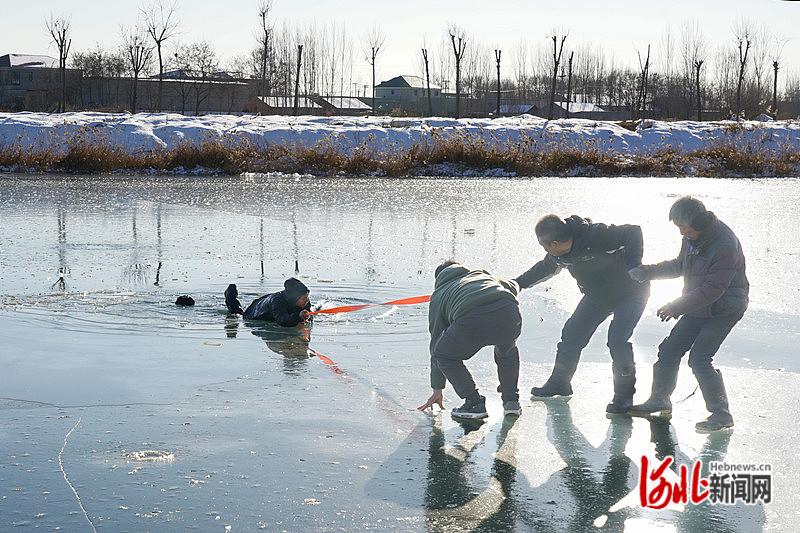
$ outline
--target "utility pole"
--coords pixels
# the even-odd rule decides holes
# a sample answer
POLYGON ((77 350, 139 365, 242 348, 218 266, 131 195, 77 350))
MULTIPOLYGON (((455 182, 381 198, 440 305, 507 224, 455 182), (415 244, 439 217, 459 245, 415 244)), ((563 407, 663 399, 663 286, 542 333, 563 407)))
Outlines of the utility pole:
POLYGON ((501 50, 497 49, 496 48, 495 53, 497 74, 496 87, 496 116, 499 117, 501 109, 501 76, 500 72, 501 64, 501 50))
POLYGON ((702 121, 702 108, 701 89, 700 78, 701 68, 704 62, 703 60, 697 60, 694 62, 695 70, 695 75, 697 106, 697 120, 698 122, 702 121))
POLYGON ((776 59, 773 63, 774 74, 773 87, 773 102, 772 107, 775 119, 777 120, 778 113, 777 98, 777 89, 778 77, 779 63, 776 59))
POLYGON ((569 118, 570 112, 570 105, 572 96, 571 91, 572 86, 571 84, 572 80, 574 51, 571 51, 568 61, 567 91, 566 114, 566 118, 569 118))
POLYGON ((295 82, 294 107, 294 116, 298 116, 299 96, 299 83, 300 71, 302 56, 303 44, 298 44, 297 66, 295 82))

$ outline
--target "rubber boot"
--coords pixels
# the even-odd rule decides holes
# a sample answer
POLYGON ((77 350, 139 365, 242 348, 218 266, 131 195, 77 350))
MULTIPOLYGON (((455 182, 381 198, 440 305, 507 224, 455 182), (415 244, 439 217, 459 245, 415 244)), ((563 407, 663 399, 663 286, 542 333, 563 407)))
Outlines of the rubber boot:
POLYGON ((574 394, 571 385, 571 380, 577 368, 577 359, 574 361, 566 361, 566 359, 561 353, 557 353, 553 371, 545 384, 540 387, 533 387, 531 391, 531 397, 535 400, 546 400, 556 398, 563 398, 568 399, 574 394))
POLYGON ((227 307, 229 314, 233 315, 236 314, 243 315, 244 312, 238 299, 238 290, 236 284, 230 284, 226 289, 224 293, 226 307, 227 307))
POLYGON ((614 395, 611 402, 606 406, 606 412, 610 415, 627 414, 633 405, 633 398, 635 391, 635 384, 636 380, 635 373, 635 368, 632 368, 625 373, 617 370, 613 370, 613 375, 614 395))
POLYGON ((698 379, 698 383, 706 404, 707 409, 711 414, 707 419, 696 424, 696 431, 700 433, 707 433, 732 428, 734 424, 733 418, 729 409, 729 404, 723 379, 720 371, 715 369, 713 372, 702 374, 700 379, 698 379))
POLYGON ((531 394, 532 399, 546 399, 563 398, 568 399, 573 395, 573 391, 569 382, 565 382, 555 379, 551 376, 543 386, 539 387, 532 387, 531 394))
POLYGON ((644 417, 657 416, 667 418, 671 418, 672 408, 670 397, 677 384, 677 378, 679 369, 679 365, 669 366, 660 365, 656 363, 653 368, 653 380, 650 398, 643 403, 632 406, 629 412, 632 416, 640 416, 644 417))

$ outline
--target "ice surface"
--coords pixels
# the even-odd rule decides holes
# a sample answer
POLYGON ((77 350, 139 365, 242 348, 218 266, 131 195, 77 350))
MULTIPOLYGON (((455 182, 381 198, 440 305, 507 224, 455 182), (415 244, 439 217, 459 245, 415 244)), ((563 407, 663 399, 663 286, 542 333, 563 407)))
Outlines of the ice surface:
MULTIPOLYGON (((0 179, 0 416, 0 531, 16 525, 52 530, 97 530, 306 530, 464 531, 794 531, 800 529, 800 511, 796 506, 795 415, 800 409, 796 256, 800 247, 793 220, 800 193, 798 180, 607 179, 477 180, 332 180, 271 176, 200 178, 7 176, 0 179), (380 302, 430 291, 434 264, 451 255, 501 275, 516 275, 541 256, 531 233, 536 219, 546 212, 577 213, 606 222, 643 224, 647 261, 677 253, 678 235, 665 216, 671 200, 686 192, 698 195, 739 233, 747 254, 754 304, 717 355, 726 380, 737 425, 733 433, 708 437, 693 430, 706 411, 689 368, 682 367, 672 423, 604 418, 604 408, 612 393, 604 325, 587 348, 574 383, 576 394, 570 403, 530 403, 527 391, 547 378, 561 326, 579 293, 565 274, 522 294, 522 417, 503 421, 492 354, 484 350, 468 363, 488 400, 489 420, 478 426, 461 426, 445 415, 430 416, 413 410, 428 396, 427 320, 425 307, 374 308, 347 315, 317 317, 309 329, 288 330, 225 316, 222 292, 228 283, 237 282, 243 303, 276 287, 296 272, 312 288, 312 300, 330 305, 380 302), (655 512, 640 509, 635 499, 640 459, 669 453, 685 464, 698 458, 774 465, 774 501, 768 505, 704 506, 655 512), (173 305, 176 294, 192 294, 198 305, 187 309, 173 305), (64 291, 50 287, 63 267, 68 267, 64 291)), ((648 310, 633 339, 639 372, 637 400, 647 395, 656 347, 669 330, 652 312, 680 288, 677 284, 655 284, 648 310)), ((458 400, 448 388, 445 407, 454 407, 458 400)))

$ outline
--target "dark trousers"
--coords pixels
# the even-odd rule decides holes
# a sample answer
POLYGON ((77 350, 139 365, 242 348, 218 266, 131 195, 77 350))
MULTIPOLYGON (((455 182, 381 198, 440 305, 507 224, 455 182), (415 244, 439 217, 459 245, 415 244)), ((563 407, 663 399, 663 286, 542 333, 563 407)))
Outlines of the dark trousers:
POLYGON ((570 382, 577 368, 582 350, 586 347, 599 325, 613 314, 613 318, 609 326, 607 343, 612 359, 612 367, 615 375, 632 375, 635 371, 633 350, 630 338, 644 311, 649 294, 644 292, 629 297, 614 305, 604 304, 588 295, 584 296, 571 316, 566 322, 562 330, 561 340, 558 344, 555 364, 552 377, 565 382, 570 382))
POLYGON ((504 401, 518 401, 518 385, 520 361, 516 341, 520 334, 522 321, 517 302, 510 300, 501 300, 479 306, 458 319, 442 332, 433 344, 432 359, 462 399, 474 399, 480 396, 472 376, 463 361, 471 358, 483 347, 494 346, 494 354, 500 385, 498 389, 504 401))
POLYGON ((702 388, 703 382, 712 379, 716 379, 717 373, 712 364, 713 358, 724 340, 735 325, 742 318, 743 314, 706 318, 693 317, 684 315, 677 322, 666 339, 659 346, 658 359, 653 369, 661 368, 665 369, 678 367, 683 356, 690 351, 688 363, 702 388))

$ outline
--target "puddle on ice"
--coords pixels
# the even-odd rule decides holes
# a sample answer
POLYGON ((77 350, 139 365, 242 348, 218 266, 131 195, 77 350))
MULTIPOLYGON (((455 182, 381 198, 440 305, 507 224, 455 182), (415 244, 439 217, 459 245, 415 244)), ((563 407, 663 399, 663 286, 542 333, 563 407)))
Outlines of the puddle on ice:
POLYGON ((140 451, 129 452, 124 454, 125 459, 130 462, 171 462, 175 460, 175 454, 172 452, 156 450, 138 450, 140 451))

